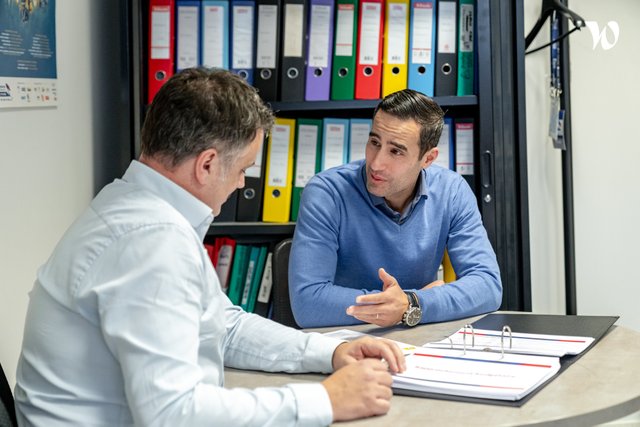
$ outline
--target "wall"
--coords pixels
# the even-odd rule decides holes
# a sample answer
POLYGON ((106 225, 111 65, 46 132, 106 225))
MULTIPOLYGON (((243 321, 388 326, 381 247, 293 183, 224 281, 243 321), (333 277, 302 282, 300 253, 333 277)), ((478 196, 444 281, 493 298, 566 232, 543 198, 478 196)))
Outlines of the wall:
POLYGON ((123 156, 128 156, 128 140, 122 145, 122 139, 128 137, 128 92, 121 93, 123 62, 127 57, 119 54, 122 32, 114 31, 120 18, 119 2, 96 2, 89 0, 57 0, 56 5, 57 60, 59 105, 55 108, 0 110, 0 195, 4 201, 0 213, 0 360, 11 385, 15 380, 15 372, 20 349, 29 291, 32 286, 37 268, 45 261, 63 232, 87 205, 94 194, 94 190, 121 172, 123 156))
MULTIPOLYGON (((621 316, 619 323, 640 331, 640 311, 637 303, 640 299, 640 289, 634 285, 633 269, 640 233, 640 192, 635 186, 640 180, 640 169, 634 166, 640 155, 636 125, 640 112, 637 97, 640 93, 640 81, 633 71, 640 68, 640 58, 637 45, 640 40, 640 30, 634 20, 640 15, 640 2, 629 0, 602 2, 598 0, 577 0, 570 2, 570 8, 588 21, 597 21, 601 29, 608 21, 617 21, 620 28, 619 42, 611 49, 605 50, 599 45, 594 50, 591 32, 586 27, 570 36, 574 201, 577 302, 579 314, 617 314, 621 316)), ((549 49, 526 56, 527 134, 531 239, 532 294, 534 312, 564 313, 564 258, 560 151, 553 149, 547 134, 549 111, 549 49)), ((525 33, 532 27, 540 12, 541 1, 527 0, 525 4, 525 33)), ((547 25, 534 42, 532 48, 549 40, 547 25)))

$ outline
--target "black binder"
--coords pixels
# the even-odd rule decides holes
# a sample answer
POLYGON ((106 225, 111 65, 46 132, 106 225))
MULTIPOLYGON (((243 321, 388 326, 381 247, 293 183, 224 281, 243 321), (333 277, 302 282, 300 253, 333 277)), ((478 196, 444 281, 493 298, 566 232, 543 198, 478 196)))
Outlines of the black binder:
POLYGON ((435 96, 455 96, 457 92, 458 57, 457 52, 457 30, 458 24, 457 19, 457 0, 438 0, 437 9, 437 28, 434 90, 435 96))
POLYGON ((280 77, 280 101, 304 101, 305 91, 305 62, 307 45, 306 41, 307 25, 308 4, 307 0, 284 0, 281 22, 282 23, 280 77))
POLYGON ((255 222, 261 220, 262 212, 262 203, 266 168, 265 166, 267 142, 265 139, 262 148, 261 155, 257 158, 254 166, 252 166, 245 177, 245 187, 238 190, 237 210, 235 215, 236 221, 245 222, 255 222), (259 176, 249 176, 252 172, 259 176))
POLYGON ((281 20, 280 22, 282 4, 280 0, 257 0, 256 29, 257 37, 255 53, 256 53, 254 64, 256 68, 254 74, 254 81, 253 85, 257 88, 260 95, 265 102, 278 101, 278 91, 279 87, 278 83, 279 73, 278 63, 280 59, 280 36, 281 20), (264 31, 271 31, 269 18, 275 19, 275 40, 271 40, 265 35, 264 31), (275 17, 270 16, 275 7, 275 17), (271 65, 266 67, 261 67, 261 65, 271 65))
POLYGON ((220 214, 214 218, 214 222, 232 222, 236 221, 236 214, 238 199, 238 194, 240 190, 235 190, 229 197, 226 202, 222 205, 220 214))
POLYGON ((448 395, 437 393, 431 393, 407 390, 394 389, 394 394, 424 397, 438 399, 516 407, 520 407, 572 364, 591 349, 607 332, 620 316, 602 316, 542 315, 522 313, 493 313, 485 316, 471 324, 474 329, 501 330, 507 324, 513 332, 540 334, 580 336, 594 337, 593 343, 579 355, 568 355, 560 358, 560 369, 555 375, 520 400, 512 401, 448 395))

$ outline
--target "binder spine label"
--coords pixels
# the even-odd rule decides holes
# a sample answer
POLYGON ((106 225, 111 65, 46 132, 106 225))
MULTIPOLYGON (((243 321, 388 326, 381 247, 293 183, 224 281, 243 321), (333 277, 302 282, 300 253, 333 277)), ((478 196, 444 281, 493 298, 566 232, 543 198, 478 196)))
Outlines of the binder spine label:
POLYGON ((350 56, 353 54, 354 32, 354 4, 339 4, 337 10, 337 20, 336 35, 335 56, 350 56))
POLYGON ((361 40, 359 62, 362 65, 378 65, 379 61, 379 47, 381 7, 380 3, 363 2, 361 25, 361 40))
POLYGON ((313 5, 311 8, 311 22, 310 26, 311 30, 310 36, 308 60, 308 66, 324 68, 328 67, 328 60, 330 41, 329 42, 331 14, 331 7, 327 5, 313 5))
POLYGON ((389 40, 388 41, 387 64, 406 64, 406 44, 407 22, 407 5, 403 3, 390 3, 388 11, 389 13, 388 22, 389 26, 388 33, 389 40))
POLYGON ((283 56, 288 57, 301 57, 303 54, 303 42, 304 36, 303 32, 304 22, 304 6, 300 4, 286 4, 285 9, 285 19, 284 36, 285 40, 283 52, 283 56))
POLYGON ((203 32, 204 36, 202 41, 203 45, 203 52, 202 59, 203 65, 207 67, 225 68, 228 66, 224 63, 225 35, 225 31, 226 27, 225 22, 226 8, 223 6, 208 6, 203 9, 203 32))
POLYGON ((232 67, 237 69, 244 68, 253 68, 252 56, 253 38, 253 6, 233 6, 233 40, 232 53, 233 51, 232 67))
POLYGON ((198 66, 199 18, 199 11, 197 6, 180 6, 178 9, 177 24, 178 30, 177 41, 178 39, 177 48, 176 69, 181 70, 187 68, 198 66))
POLYGON ((456 171, 463 175, 474 175, 473 148, 473 123, 456 123, 455 128, 456 126, 456 171))
POLYGON ((294 187, 304 187, 315 173, 316 163, 317 144, 318 134, 318 126, 308 125, 300 125, 298 128, 298 141, 295 170, 296 170, 294 187))
POLYGON ((344 124, 331 123, 326 126, 326 135, 324 151, 325 154, 324 159, 324 165, 323 169, 325 170, 333 167, 342 165, 344 163, 345 139, 345 133, 346 129, 344 124))
POLYGON ((265 68, 276 69, 277 24, 278 6, 274 5, 260 5, 258 11, 259 16, 258 21, 257 50, 257 68, 265 68))
POLYGON ((471 4, 462 4, 460 8, 460 43, 459 48, 461 52, 473 52, 473 24, 474 6, 471 4))
POLYGON ((437 40, 439 53, 456 53, 456 3, 452 2, 442 2, 440 5, 440 9, 438 13, 438 33, 437 40))
POLYGON ((288 155, 290 135, 291 128, 286 125, 276 125, 273 126, 271 141, 271 147, 269 162, 269 176, 268 185, 274 187, 283 187, 287 185, 288 155))
POLYGON ((431 64, 433 61, 432 42, 433 28, 433 3, 415 3, 413 13, 413 24, 411 62, 415 64, 431 64))
POLYGON ((170 59, 171 55, 170 41, 171 8, 170 6, 152 6, 151 17, 151 40, 150 59, 170 59))

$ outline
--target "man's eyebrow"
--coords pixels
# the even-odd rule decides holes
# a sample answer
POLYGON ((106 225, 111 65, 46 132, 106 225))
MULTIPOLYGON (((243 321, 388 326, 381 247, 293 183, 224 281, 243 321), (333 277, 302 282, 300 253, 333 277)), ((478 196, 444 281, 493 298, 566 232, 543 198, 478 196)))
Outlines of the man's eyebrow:
POLYGON ((408 152, 408 148, 403 144, 398 143, 393 141, 388 142, 395 147, 400 150, 404 152, 408 152))

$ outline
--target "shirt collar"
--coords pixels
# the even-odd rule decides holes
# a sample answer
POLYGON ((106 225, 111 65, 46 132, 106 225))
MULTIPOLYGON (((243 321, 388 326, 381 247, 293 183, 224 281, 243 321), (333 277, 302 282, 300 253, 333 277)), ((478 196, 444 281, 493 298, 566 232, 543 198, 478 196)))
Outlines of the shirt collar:
POLYGON ((172 206, 186 218, 198 234, 201 240, 203 240, 213 220, 213 216, 211 208, 180 186, 153 169, 138 161, 133 160, 122 178, 123 181, 139 185, 152 192, 172 206))
MULTIPOLYGON (((417 182, 417 188, 414 196, 405 210, 401 213, 396 211, 389 207, 383 197, 376 196, 367 191, 371 202, 375 206, 397 223, 402 223, 410 216, 418 202, 423 198, 428 198, 427 173, 424 167, 420 172, 417 182)), ((361 176, 366 190, 366 162, 363 162, 361 169, 361 176)))

